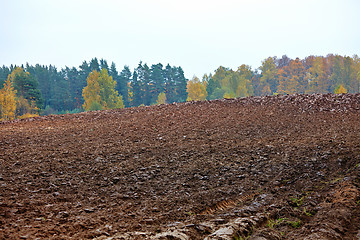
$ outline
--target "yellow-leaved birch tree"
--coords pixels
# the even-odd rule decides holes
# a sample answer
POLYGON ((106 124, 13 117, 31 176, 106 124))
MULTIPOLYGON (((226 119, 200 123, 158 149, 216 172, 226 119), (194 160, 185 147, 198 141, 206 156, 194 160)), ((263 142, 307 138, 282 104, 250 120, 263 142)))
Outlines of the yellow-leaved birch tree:
POLYGON ((10 79, 10 75, 9 75, 6 82, 5 81, 4 86, 0 91, 0 107, 1 119, 6 121, 8 120, 12 120, 15 118, 16 104, 16 90, 14 90, 14 88, 10 79))

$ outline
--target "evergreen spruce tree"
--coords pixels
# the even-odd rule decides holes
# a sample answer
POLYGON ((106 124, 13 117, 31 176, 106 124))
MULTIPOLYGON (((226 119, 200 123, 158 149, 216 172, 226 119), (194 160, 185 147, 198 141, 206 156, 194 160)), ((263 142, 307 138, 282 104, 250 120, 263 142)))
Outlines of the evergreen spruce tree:
POLYGON ((151 66, 150 75, 150 81, 151 85, 150 90, 151 94, 150 101, 151 104, 156 102, 159 94, 165 91, 165 82, 163 74, 163 66, 160 62, 159 64, 153 65, 151 66))
POLYGON ((4 86, 3 85, 7 79, 8 76, 11 72, 9 68, 3 65, 4 66, 0 68, 0 86, 4 86))
POLYGON ((183 69, 181 67, 177 67, 176 69, 175 67, 175 77, 176 95, 176 102, 186 102, 188 96, 187 89, 187 84, 188 80, 185 78, 183 69))
POLYGON ((96 57, 92 59, 91 60, 89 64, 90 70, 90 71, 94 71, 95 70, 99 72, 100 72, 100 66, 97 58, 96 57))
POLYGON ((138 79, 138 75, 136 70, 134 70, 131 83, 133 91, 133 100, 131 104, 131 106, 136 107, 142 104, 142 98, 141 87, 141 83, 138 79))
POLYGON ((130 106, 129 100, 128 98, 128 94, 129 88, 128 90, 128 85, 131 80, 131 76, 132 76, 131 72, 128 66, 124 66, 124 69, 120 72, 119 77, 117 83, 117 90, 119 93, 119 94, 123 96, 124 104, 126 107, 130 106))
POLYGON ((100 70, 105 69, 109 72, 110 71, 107 61, 103 59, 100 59, 100 67, 102 69, 100 70))
POLYGON ((175 80, 175 72, 172 67, 168 64, 167 65, 163 71, 163 74, 165 86, 165 93, 167 97, 167 102, 171 103, 177 101, 176 85, 175 80))
POLYGON ((82 97, 82 90, 86 85, 86 81, 80 77, 80 74, 78 70, 74 67, 70 69, 67 69, 66 73, 70 86, 70 92, 72 101, 72 105, 71 109, 80 109, 83 102, 82 97))

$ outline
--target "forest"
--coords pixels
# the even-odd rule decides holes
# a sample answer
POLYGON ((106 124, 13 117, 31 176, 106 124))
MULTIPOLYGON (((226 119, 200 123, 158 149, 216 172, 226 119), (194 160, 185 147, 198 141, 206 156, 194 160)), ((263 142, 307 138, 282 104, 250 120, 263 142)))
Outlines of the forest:
POLYGON ((23 118, 41 115, 72 113, 91 110, 144 106, 156 104, 191 101, 266 95, 288 94, 335 93, 358 93, 360 89, 360 59, 356 54, 352 57, 329 54, 325 56, 309 56, 303 59, 291 59, 285 55, 280 58, 276 57, 270 57, 263 60, 261 66, 257 69, 253 69, 248 65, 242 64, 235 70, 221 66, 212 73, 203 75, 201 79, 195 76, 191 80, 186 79, 182 68, 158 63, 150 66, 141 62, 132 71, 127 65, 119 72, 114 62, 109 65, 107 60, 94 58, 89 61, 85 61, 78 67, 66 67, 59 70, 53 65, 46 66, 37 64, 33 66, 28 64, 20 66, 0 66, 0 120, 11 120, 15 118, 23 118))

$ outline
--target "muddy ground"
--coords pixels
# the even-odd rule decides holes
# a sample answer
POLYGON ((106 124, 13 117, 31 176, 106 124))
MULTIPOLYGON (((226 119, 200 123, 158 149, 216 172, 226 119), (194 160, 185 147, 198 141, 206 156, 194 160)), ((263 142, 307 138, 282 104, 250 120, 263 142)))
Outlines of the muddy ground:
POLYGON ((248 98, 184 103, 67 115, 41 117, 0 123, 0 239, 214 239, 360 239, 360 95, 328 95, 302 95, 248 98))

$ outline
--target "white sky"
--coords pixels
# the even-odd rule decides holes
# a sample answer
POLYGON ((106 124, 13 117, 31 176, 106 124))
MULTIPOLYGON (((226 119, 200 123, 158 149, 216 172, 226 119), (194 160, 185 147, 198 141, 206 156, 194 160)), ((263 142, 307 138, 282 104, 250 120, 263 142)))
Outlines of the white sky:
POLYGON ((186 77, 191 79, 193 75, 200 77, 205 73, 214 72, 220 65, 235 69, 242 64, 248 64, 254 69, 261 65, 261 61, 270 56, 281 56, 285 54, 292 58, 303 58, 309 55, 326 55, 330 53, 351 56, 355 54, 360 55, 360 0, 354 0, 182 0, 31 0, 0 0, 0 65, 21 64, 30 64, 55 65, 60 69, 66 65, 70 67, 78 67, 85 60, 89 61, 94 57, 107 59, 109 66, 113 60, 120 71, 126 64, 133 70, 141 60, 149 65, 159 63, 183 67, 186 77))

